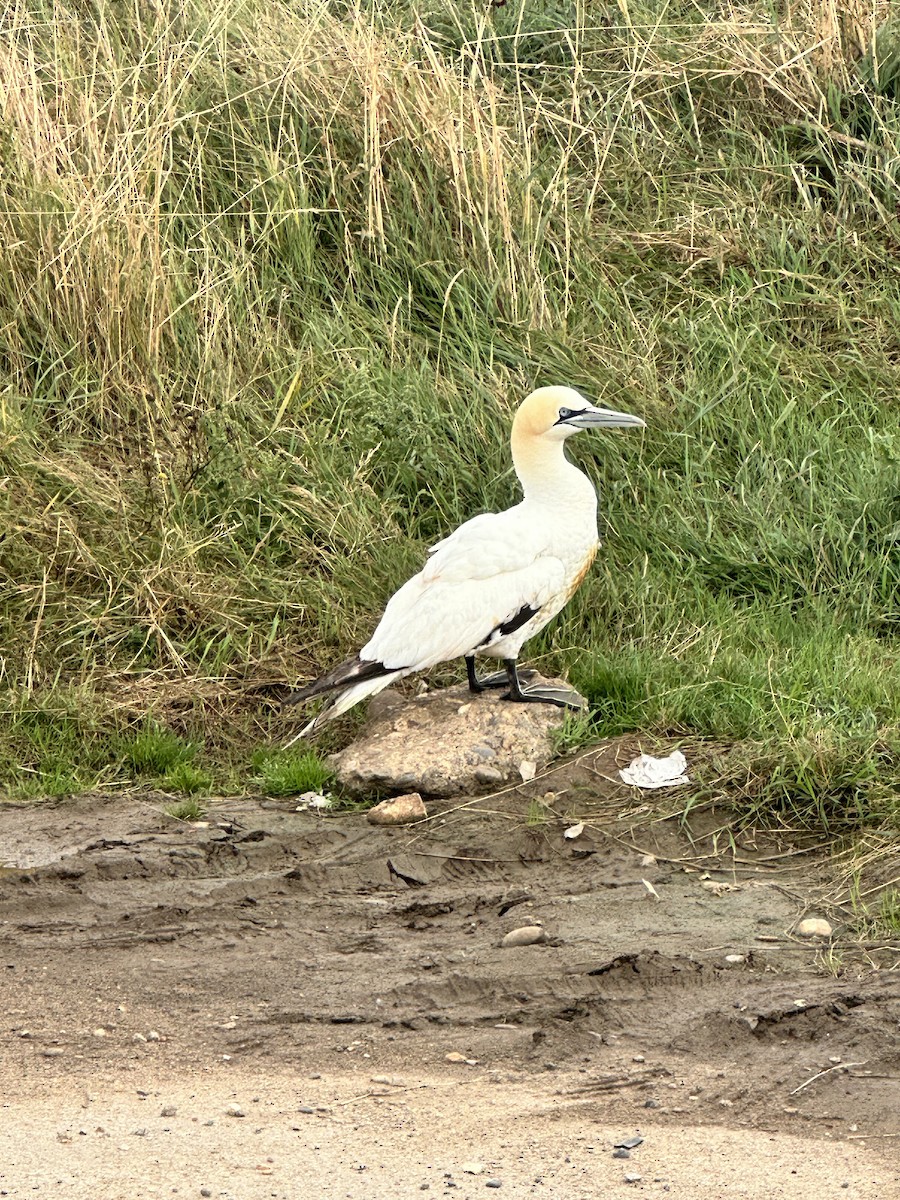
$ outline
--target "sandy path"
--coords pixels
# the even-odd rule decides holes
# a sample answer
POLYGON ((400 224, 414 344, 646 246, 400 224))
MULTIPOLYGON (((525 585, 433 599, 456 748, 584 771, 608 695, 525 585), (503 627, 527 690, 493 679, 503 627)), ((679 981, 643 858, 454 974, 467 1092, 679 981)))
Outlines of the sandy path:
POLYGON ((7 1098, 0 1140, 0 1196, 50 1196, 76 1200, 160 1200, 164 1197, 215 1197, 219 1200, 392 1200, 426 1194, 470 1200, 495 1194, 578 1200, 663 1196, 694 1200, 838 1200, 893 1200, 900 1195, 900 1171, 876 1142, 844 1143, 772 1132, 668 1124, 627 1110, 617 1125, 592 1102, 561 1102, 550 1086, 537 1086, 534 1080, 496 1085, 479 1073, 464 1080, 404 1074, 405 1088, 367 1083, 367 1072, 310 1079, 222 1071, 194 1080, 144 1080, 144 1097, 133 1087, 102 1082, 88 1092, 58 1084, 42 1095, 7 1098), (613 1144, 638 1126, 645 1139, 626 1162, 612 1158, 613 1144), (230 1103, 239 1103, 246 1117, 225 1115, 230 1103), (480 1176, 465 1173, 470 1163, 484 1167, 480 1176), (301 1105, 328 1109, 310 1114, 297 1111, 301 1105), (501 1181, 500 1190, 485 1186, 492 1178, 501 1181), (159 1115, 172 1106, 175 1116, 159 1115))
POLYGON ((414 830, 375 830, 358 813, 322 820, 283 804, 247 799, 216 804, 208 821, 192 827, 165 817, 160 799, 146 796, 33 808, 0 808, 0 1196, 101 1200, 216 1197, 220 1200, 409 1200, 422 1194, 459 1200, 493 1195, 615 1200, 640 1194, 689 1200, 900 1200, 900 975, 896 948, 885 945, 880 962, 838 931, 828 950, 792 936, 796 919, 819 905, 827 862, 799 851, 750 841, 731 856, 657 822, 631 827, 594 820, 574 846, 562 837, 570 811, 531 828, 513 795, 507 812, 451 811, 414 830), (503 932, 539 920, 546 942, 504 951, 503 932), (613 1142, 640 1130, 646 1140, 625 1160, 612 1158, 613 1142), (232 1101, 247 1115, 225 1115, 232 1101))

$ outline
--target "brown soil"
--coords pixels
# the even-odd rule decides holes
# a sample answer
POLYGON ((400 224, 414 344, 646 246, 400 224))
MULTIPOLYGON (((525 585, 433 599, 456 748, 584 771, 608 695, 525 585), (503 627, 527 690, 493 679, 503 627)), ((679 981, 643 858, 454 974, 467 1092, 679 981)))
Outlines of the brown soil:
POLYGON ((572 812, 529 826, 512 791, 494 800, 433 806, 433 819, 412 829, 373 829, 361 813, 325 817, 295 811, 291 802, 240 800, 215 803, 204 826, 165 817, 162 797, 86 798, 63 805, 0 809, 0 952, 4 1021, 0 1077, 6 1118, 0 1125, 0 1196, 121 1197, 410 1197, 421 1192, 466 1200, 498 1178, 506 1195, 570 1198, 605 1196, 900 1198, 900 975, 894 950, 877 957, 837 931, 831 947, 806 943, 791 934, 799 916, 818 913, 827 863, 796 848, 743 841, 727 854, 646 816, 597 822, 572 842, 561 836, 572 812), (547 932, 545 944, 501 950, 503 933, 538 920, 547 932), (612 1158, 613 1142, 639 1131, 645 1141, 626 1160, 612 1158), (462 1170, 474 1158, 485 1168, 479 1176, 462 1170), (233 1099, 247 1116, 225 1115, 233 1099))

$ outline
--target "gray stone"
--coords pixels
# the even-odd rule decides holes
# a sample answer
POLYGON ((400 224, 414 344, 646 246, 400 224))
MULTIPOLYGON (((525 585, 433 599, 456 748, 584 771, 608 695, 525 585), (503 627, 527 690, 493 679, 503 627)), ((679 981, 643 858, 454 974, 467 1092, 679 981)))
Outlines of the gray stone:
MULTIPOLYGON (((550 704, 519 704, 502 700, 499 690, 474 695, 465 684, 417 696, 399 704, 391 701, 370 708, 369 719, 356 741, 330 758, 341 787, 351 793, 416 791, 426 795, 443 797, 477 793, 511 783, 521 783, 520 767, 523 761, 535 764, 538 774, 553 758, 551 735, 565 720, 566 710, 550 704)), ((566 687, 562 681, 533 678, 528 682, 566 687)), ((575 703, 581 698, 572 692, 575 703)))

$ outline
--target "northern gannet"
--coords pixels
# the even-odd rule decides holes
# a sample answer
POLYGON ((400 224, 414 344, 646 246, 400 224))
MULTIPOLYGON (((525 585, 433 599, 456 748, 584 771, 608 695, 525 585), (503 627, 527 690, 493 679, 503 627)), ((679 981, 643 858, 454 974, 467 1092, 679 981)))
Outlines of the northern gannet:
POLYGON ((392 596, 370 641, 354 656, 323 677, 286 697, 286 705, 330 692, 338 694, 302 731, 302 736, 403 677, 457 657, 465 658, 469 687, 474 692, 507 685, 506 700, 571 705, 571 692, 521 684, 516 660, 523 644, 558 614, 585 578, 599 547, 596 492, 589 478, 565 457, 564 440, 581 429, 644 426, 642 418, 592 405, 572 387, 540 387, 523 401, 514 418, 511 435, 512 461, 523 491, 523 501, 503 512, 478 514, 430 549, 427 564, 392 596), (475 655, 503 660, 505 672, 478 679, 475 669, 475 655))

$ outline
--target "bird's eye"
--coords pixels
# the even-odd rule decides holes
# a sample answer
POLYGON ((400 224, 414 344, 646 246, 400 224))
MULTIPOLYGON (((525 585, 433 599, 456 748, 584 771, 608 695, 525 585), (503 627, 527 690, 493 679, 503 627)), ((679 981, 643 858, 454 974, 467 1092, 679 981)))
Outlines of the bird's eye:
POLYGON ((573 410, 566 407, 559 408, 559 421, 565 421, 572 417, 574 414, 573 410))

